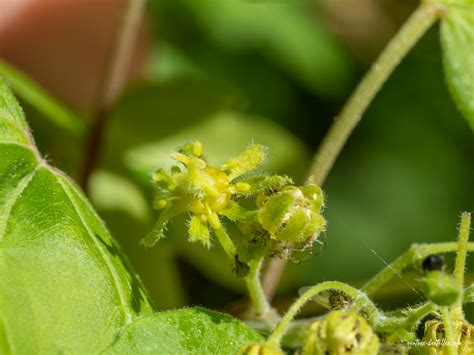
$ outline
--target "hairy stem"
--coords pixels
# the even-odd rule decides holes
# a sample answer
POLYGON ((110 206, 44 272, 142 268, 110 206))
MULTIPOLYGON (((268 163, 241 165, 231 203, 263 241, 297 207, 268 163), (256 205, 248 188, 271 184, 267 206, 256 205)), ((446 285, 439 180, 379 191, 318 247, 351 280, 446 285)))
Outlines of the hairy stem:
MULTIPOLYGON (((379 289, 388 282, 389 282, 392 277, 400 274, 405 268, 414 263, 425 258, 430 255, 443 253, 454 252, 458 249, 458 243, 452 242, 445 243, 423 244, 415 244, 410 247, 408 251, 403 254, 368 281, 361 289, 370 296, 374 294, 379 289)), ((469 251, 474 251, 474 243, 468 243, 466 249, 469 251)))
POLYGON ((250 263, 250 269, 248 275, 244 279, 249 295, 252 305, 253 313, 256 318, 260 318, 266 314, 271 310, 271 306, 268 302, 262 287, 260 279, 260 272, 263 261, 263 257, 262 259, 254 261, 250 263))
MULTIPOLYGON (((410 17, 395 36, 388 44, 369 70, 357 87, 334 121, 315 155, 308 173, 308 181, 311 177, 316 184, 322 185, 346 142, 372 100, 399 63, 437 19, 439 9, 429 2, 425 2, 410 17)), ((274 260, 268 267, 264 276, 265 291, 269 298, 272 297, 284 269, 285 261, 281 260, 274 260)))
POLYGON ((124 11, 122 23, 118 30, 112 45, 112 49, 106 61, 104 74, 99 85, 98 98, 96 105, 96 113, 85 146, 82 165, 80 169, 79 181, 82 188, 87 192, 89 178, 97 163, 100 151, 103 133, 105 128, 106 121, 109 115, 111 107, 119 95, 126 80, 133 50, 133 45, 138 33, 144 11, 145 4, 145 0, 128 0, 127 5, 124 11))
MULTIPOLYGON (((268 301, 262 287, 260 277, 260 272, 263 261, 263 257, 258 260, 254 260, 249 265, 249 271, 247 275, 244 279, 252 305, 253 316, 257 318, 261 318, 268 314, 271 309, 271 306, 268 301)), ((219 241, 225 252, 232 262, 236 262, 236 258, 238 257, 236 248, 232 240, 221 224, 217 217, 213 218, 210 218, 211 223, 210 223, 219 241)))
POLYGON ((437 306, 430 302, 427 303, 415 309, 407 315, 405 319, 404 320, 404 325, 403 323, 404 328, 410 331, 414 331, 416 327, 420 320, 424 318, 427 315, 437 309, 437 306))
POLYGON ((367 73, 345 105, 329 130, 315 156, 309 172, 309 177, 314 177, 315 182, 320 185, 324 182, 336 159, 358 122, 372 100, 399 63, 437 19, 437 10, 430 4, 422 4, 411 16, 401 28, 394 38, 389 43, 367 73))
MULTIPOLYGON (((455 264, 454 275, 455 280, 457 285, 460 290, 463 290, 464 286, 464 281, 465 267, 467 255, 468 244, 470 231, 471 217, 470 213, 463 212, 461 216, 461 220, 459 228, 458 247, 455 264)), ((453 320, 464 320, 464 315, 462 306, 463 304, 463 299, 461 296, 453 307, 452 306, 451 312, 451 316, 453 320)))
POLYGON ((220 223, 219 226, 217 226, 213 227, 213 229, 217 238, 223 249, 229 258, 233 261, 234 261, 236 256, 237 256, 237 251, 235 246, 232 240, 226 231, 220 223))
POLYGON ((346 294, 354 299, 357 306, 364 309, 369 319, 369 322, 374 319, 380 318, 379 311, 364 293, 344 283, 335 281, 329 281, 318 284, 312 287, 301 295, 292 305, 276 327, 274 331, 267 341, 267 344, 277 347, 280 344, 281 340, 287 331, 292 320, 304 305, 320 292, 331 289, 339 290, 346 294))
POLYGON ((446 347, 447 345, 449 355, 456 355, 457 353, 457 347, 455 337, 455 330, 453 327, 453 325, 450 312, 449 311, 448 307, 443 307, 441 311, 443 323, 445 331, 445 338, 447 342, 446 347))

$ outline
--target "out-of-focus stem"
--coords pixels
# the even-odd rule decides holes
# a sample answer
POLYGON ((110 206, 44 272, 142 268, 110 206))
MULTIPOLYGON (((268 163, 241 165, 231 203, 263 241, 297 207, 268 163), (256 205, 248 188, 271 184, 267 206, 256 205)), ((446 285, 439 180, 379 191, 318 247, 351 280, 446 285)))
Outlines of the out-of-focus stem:
POLYGON ((128 0, 127 5, 124 11, 122 23, 113 42, 113 46, 106 61, 104 74, 99 85, 98 97, 96 105, 96 110, 84 149, 83 160, 79 173, 79 182, 83 190, 87 191, 87 187, 90 176, 97 164, 100 152, 104 129, 111 107, 119 95, 124 85, 130 64, 134 42, 138 34, 144 11, 146 0, 128 0))

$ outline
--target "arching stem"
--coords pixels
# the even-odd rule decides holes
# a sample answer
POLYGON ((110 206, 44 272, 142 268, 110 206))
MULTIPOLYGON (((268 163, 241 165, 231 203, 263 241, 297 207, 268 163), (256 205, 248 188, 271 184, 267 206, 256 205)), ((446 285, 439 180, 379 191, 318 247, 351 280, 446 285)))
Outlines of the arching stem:
POLYGON ((287 331, 292 320, 304 305, 320 292, 331 289, 335 289, 341 291, 354 299, 355 303, 354 305, 365 310, 369 320, 380 317, 378 309, 376 307, 368 298, 364 293, 344 283, 335 281, 330 281, 321 283, 312 287, 301 295, 292 305, 276 327, 274 331, 267 341, 267 344, 276 347, 278 347, 283 337, 287 331))
MULTIPOLYGON (((373 64, 342 109, 341 113, 337 116, 316 153, 307 175, 308 179, 313 177, 315 184, 322 185, 349 137, 369 105, 375 96, 400 62, 418 41, 435 22, 441 10, 438 5, 425 0, 414 12, 388 44, 378 58, 373 64)), ((271 299, 284 269, 286 261, 274 258, 269 264, 264 276, 264 285, 267 296, 271 299)))

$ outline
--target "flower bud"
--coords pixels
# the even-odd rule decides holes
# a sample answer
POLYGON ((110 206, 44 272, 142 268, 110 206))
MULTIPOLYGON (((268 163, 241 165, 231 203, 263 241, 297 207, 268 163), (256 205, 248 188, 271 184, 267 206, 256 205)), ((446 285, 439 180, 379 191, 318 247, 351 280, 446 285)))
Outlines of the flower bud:
POLYGON ((435 304, 441 306, 449 306, 453 304, 457 301, 460 296, 460 291, 453 277, 444 272, 440 271, 431 271, 425 277, 423 285, 423 289, 428 299, 435 304))
POLYGON ((262 206, 259 210, 258 219, 263 228, 269 233, 271 238, 281 242, 286 242, 297 243, 315 239, 325 228, 326 222, 320 213, 324 203, 324 199, 321 189, 316 185, 309 185, 301 188, 293 186, 287 186, 280 191, 273 194, 269 197, 260 201, 262 206))
POLYGON ((302 351, 302 355, 345 354, 377 354, 379 347, 379 339, 365 319, 357 313, 334 310, 327 315, 324 319, 312 323, 309 328, 309 334, 305 345, 302 351))

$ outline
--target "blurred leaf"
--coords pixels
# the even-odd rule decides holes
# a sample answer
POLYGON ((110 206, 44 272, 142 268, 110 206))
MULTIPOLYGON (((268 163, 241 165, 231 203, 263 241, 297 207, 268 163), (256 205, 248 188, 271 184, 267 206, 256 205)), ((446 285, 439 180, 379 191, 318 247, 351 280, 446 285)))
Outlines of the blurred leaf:
MULTIPOLYGON (((216 46, 232 52, 242 52, 259 51, 312 91, 323 96, 336 96, 345 90, 349 78, 349 66, 347 58, 341 49, 325 30, 315 15, 310 15, 315 11, 309 5, 296 2, 253 2, 237 0, 218 1, 212 0, 205 0, 199 1, 187 0, 179 2, 179 8, 174 12, 188 12, 190 19, 183 21, 185 27, 194 21, 199 30, 216 46)), ((161 1, 155 1, 153 4, 157 14, 162 15, 155 21, 160 22, 160 18, 166 17, 166 12, 176 6, 177 2, 161 1)), ((164 37, 168 36, 165 30, 164 37)), ((164 25, 158 23, 159 27, 164 25)))
POLYGON ((146 77, 162 81, 169 81, 186 77, 206 77, 199 66, 192 62, 186 55, 182 53, 176 48, 170 44, 162 40, 159 45, 152 48, 151 54, 147 61, 146 77))
POLYGON ((271 121, 256 117, 248 117, 235 113, 228 112, 215 115, 215 116, 199 125, 194 126, 161 140, 131 149, 125 156, 126 165, 133 171, 139 174, 144 180, 148 180, 150 175, 157 167, 170 168, 173 163, 170 154, 185 142, 196 140, 202 141, 204 148, 204 153, 214 165, 221 165, 230 157, 238 155, 242 150, 252 142, 269 147, 269 156, 268 161, 265 165, 266 170, 282 172, 290 172, 294 175, 300 174, 309 158, 308 153, 303 143, 284 129, 271 121))
POLYGON ((150 210, 147 202, 141 190, 130 181, 123 177, 107 171, 97 171, 93 173, 90 182, 90 196, 91 200, 98 209, 107 210, 123 211, 129 214, 139 221, 146 223, 151 219, 150 210))
POLYGON ((447 12, 442 18, 441 33, 441 40, 443 48, 444 66, 446 78, 451 93, 455 101, 474 131, 474 2, 466 0, 455 2, 446 2, 447 12))
POLYGON ((146 83, 129 89, 116 106, 107 129, 103 161, 108 169, 117 170, 123 170, 123 154, 131 148, 149 142, 153 142, 168 135, 172 135, 188 126, 196 123, 220 110, 238 107, 241 101, 234 92, 211 80, 193 79, 183 79, 164 83, 146 83))
POLYGON ((4 82, 0 81, 0 301, 1 307, 0 334, 1 348, 14 353, 48 353, 65 352, 94 353, 109 345, 125 325, 142 314, 150 313, 150 306, 138 281, 125 267, 118 247, 89 203, 72 181, 60 171, 52 167, 39 155, 20 107, 4 82))
POLYGON ((180 310, 163 312, 152 316, 145 317, 129 325, 113 346, 107 350, 105 354, 138 354, 151 353, 163 355, 186 354, 193 354, 197 355, 208 354, 231 355, 236 354, 240 347, 250 342, 263 342, 262 337, 239 321, 227 315, 201 308, 191 308, 180 310))
POLYGON ((0 61, 0 75, 6 79, 12 88, 17 94, 43 114, 57 125, 69 131, 77 136, 81 136, 85 130, 85 123, 71 111, 47 93, 40 85, 12 66, 1 60, 0 61))

